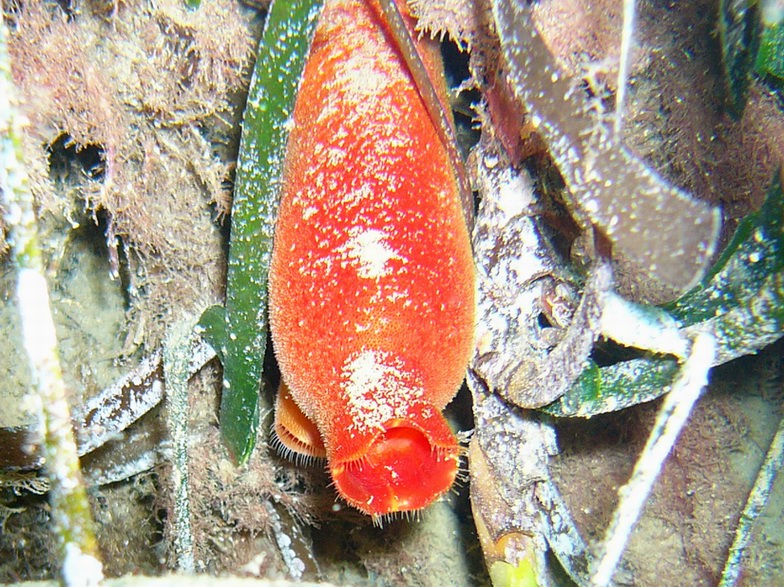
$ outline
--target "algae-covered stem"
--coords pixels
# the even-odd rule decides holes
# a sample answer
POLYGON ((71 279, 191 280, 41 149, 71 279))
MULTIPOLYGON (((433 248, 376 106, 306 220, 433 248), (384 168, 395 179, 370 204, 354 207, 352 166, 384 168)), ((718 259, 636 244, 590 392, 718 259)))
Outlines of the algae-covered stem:
POLYGON ((694 337, 690 351, 671 390, 662 404, 652 431, 628 483, 619 490, 619 502, 600 548, 601 555, 592 578, 592 586, 603 587, 609 584, 633 529, 638 521, 648 497, 668 455, 687 420, 695 403, 708 383, 708 374, 713 363, 716 350, 716 341, 711 333, 701 332, 694 337))
POLYGON ((188 317, 171 326, 168 331, 163 350, 163 366, 166 385, 167 407, 167 425, 173 446, 171 479, 173 495, 173 538, 172 543, 174 563, 179 571, 189 573, 194 572, 194 549, 190 505, 190 486, 188 466, 188 447, 189 417, 188 382, 191 372, 190 363, 193 340, 194 320, 188 317))
POLYGON ((759 473, 742 512, 728 558, 723 571, 719 587, 731 587, 737 583, 742 571, 741 561, 746 548, 751 540, 755 523, 768 503, 777 474, 784 463, 784 420, 782 420, 770 445, 759 473))
POLYGON ((6 39, 8 34, 4 24, 0 22, 0 162, 0 190, 3 196, 4 216, 8 228, 13 258, 17 271, 17 298, 21 319, 24 347, 29 363, 34 388, 31 399, 39 420, 39 430, 44 436, 45 468, 51 484, 50 498, 53 528, 58 538, 62 561, 61 582, 69 586, 97 584, 103 577, 88 500, 82 479, 67 397, 59 360, 57 342, 39 244, 37 227, 28 177, 22 162, 22 130, 25 120, 17 111, 6 39))
POLYGON ((616 102, 613 126, 614 139, 620 142, 626 106, 626 97, 629 81, 633 36, 636 18, 636 0, 623 0, 623 19, 620 56, 616 87, 617 87, 616 102))
POLYGON ((231 220, 231 238, 228 264, 226 306, 213 306, 204 313, 200 322, 202 332, 221 357, 224 370, 220 415, 222 436, 231 456, 240 464, 246 462, 254 447, 259 421, 259 391, 268 330, 267 311, 267 281, 286 142, 300 78, 322 4, 322 0, 275 0, 270 9, 260 44, 244 116, 231 220))

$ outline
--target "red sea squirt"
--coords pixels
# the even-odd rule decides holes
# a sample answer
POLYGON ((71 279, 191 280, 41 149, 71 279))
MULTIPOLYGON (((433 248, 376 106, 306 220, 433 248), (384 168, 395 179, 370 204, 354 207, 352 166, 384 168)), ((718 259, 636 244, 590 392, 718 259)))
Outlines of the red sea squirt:
MULTIPOLYGON (((371 516, 422 509, 450 488, 458 471, 459 446, 441 411, 459 389, 470 354, 474 327, 474 273, 469 236, 462 211, 455 171, 375 0, 326 0, 300 86, 285 162, 281 204, 276 227, 270 277, 270 317, 275 351, 288 393, 277 402, 276 426, 281 442, 298 453, 326 455, 336 490, 350 504, 371 516)), ((420 39, 417 46, 443 102, 446 96, 436 43, 420 39)))

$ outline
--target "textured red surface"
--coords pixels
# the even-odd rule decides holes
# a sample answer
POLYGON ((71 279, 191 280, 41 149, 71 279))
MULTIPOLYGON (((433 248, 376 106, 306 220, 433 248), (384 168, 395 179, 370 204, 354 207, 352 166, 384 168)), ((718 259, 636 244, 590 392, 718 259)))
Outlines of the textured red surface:
MULTIPOLYGON (((422 508, 450 487, 457 467, 457 442, 440 412, 460 387, 470 352, 474 317, 474 276, 469 237, 461 211, 456 180, 445 150, 375 5, 357 0, 326 0, 297 101, 286 161, 282 202, 276 230, 270 281, 270 316, 276 355, 293 399, 320 430, 336 487, 349 503, 370 514, 422 508)), ((427 62, 434 63, 435 44, 420 43, 427 62)))

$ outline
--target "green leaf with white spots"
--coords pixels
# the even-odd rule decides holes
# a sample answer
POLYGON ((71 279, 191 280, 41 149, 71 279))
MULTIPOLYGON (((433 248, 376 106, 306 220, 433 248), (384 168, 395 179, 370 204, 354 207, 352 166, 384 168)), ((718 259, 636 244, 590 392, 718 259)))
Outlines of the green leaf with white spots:
POLYGON ((667 392, 678 371, 678 362, 671 358, 654 359, 640 358, 602 367, 591 361, 569 391, 557 401, 543 408, 546 412, 558 417, 589 417, 604 413, 616 411, 655 399, 667 392))
POLYGON ((774 24, 766 24, 760 38, 760 47, 756 57, 755 68, 757 73, 763 77, 775 87, 780 89, 784 84, 784 21, 774 24))
POLYGON ((215 344, 223 360, 224 374, 220 414, 221 434, 230 454, 240 464, 246 461, 254 448, 259 421, 259 390, 268 331, 267 306, 267 283, 288 131, 287 126, 293 112, 298 87, 323 0, 275 0, 270 8, 260 44, 244 115, 232 212, 225 312, 208 308, 201 325, 207 337, 215 344))

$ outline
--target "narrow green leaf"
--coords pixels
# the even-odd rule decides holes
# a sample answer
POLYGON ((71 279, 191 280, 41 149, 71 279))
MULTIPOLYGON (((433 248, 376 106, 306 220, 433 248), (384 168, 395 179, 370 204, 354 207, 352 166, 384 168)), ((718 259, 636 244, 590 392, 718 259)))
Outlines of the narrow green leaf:
POLYGON ((652 400, 666 393, 678 370, 678 362, 671 358, 652 359, 640 358, 600 368, 592 361, 568 392, 557 401, 543 408, 543 411, 559 417, 589 417, 600 414, 619 410, 652 400))
POLYGON ((203 313, 198 322, 196 327, 197 333, 203 337, 213 348, 222 362, 225 362, 225 357, 227 353, 227 342, 228 344, 226 308, 222 306, 215 305, 207 308, 203 313))
POLYGON ((270 9, 258 53, 244 116, 231 221, 231 235, 227 279, 225 336, 221 335, 214 322, 216 315, 206 317, 212 332, 225 340, 223 392, 220 411, 222 437, 233 458, 241 464, 247 460, 254 448, 259 420, 259 391, 268 330, 267 310, 267 282, 288 130, 287 126, 293 111, 297 90, 323 0, 275 0, 270 9))
POLYGON ((747 97, 751 70, 754 65, 759 44, 760 24, 758 3, 753 0, 720 0, 719 5, 718 34, 722 53, 722 69, 726 107, 729 113, 738 118, 742 115, 747 97))

